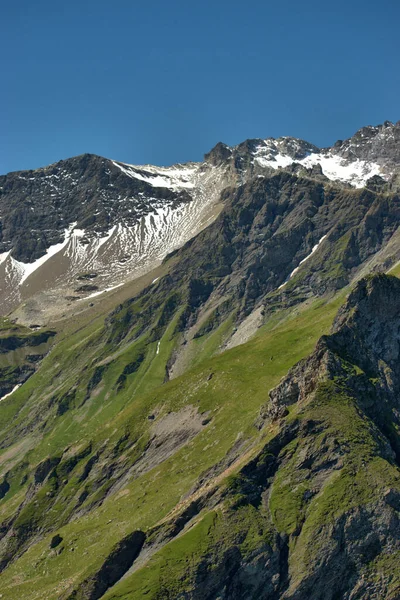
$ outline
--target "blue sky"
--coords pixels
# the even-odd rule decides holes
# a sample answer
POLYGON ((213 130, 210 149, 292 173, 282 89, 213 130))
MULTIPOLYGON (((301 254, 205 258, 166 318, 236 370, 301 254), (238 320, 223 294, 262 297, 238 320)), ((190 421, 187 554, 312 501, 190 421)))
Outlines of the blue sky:
POLYGON ((361 125, 400 120, 400 37, 398 33, 400 3, 395 0, 337 0, 333 2, 281 0, 267 1, 206 0, 196 3, 185 0, 154 1, 120 0, 113 3, 100 0, 35 0, 2 3, 0 126, 0 172, 39 167, 69 156, 90 152, 131 163, 167 164, 200 159, 219 140, 233 145, 247 138, 292 135, 323 146, 352 135, 361 125))

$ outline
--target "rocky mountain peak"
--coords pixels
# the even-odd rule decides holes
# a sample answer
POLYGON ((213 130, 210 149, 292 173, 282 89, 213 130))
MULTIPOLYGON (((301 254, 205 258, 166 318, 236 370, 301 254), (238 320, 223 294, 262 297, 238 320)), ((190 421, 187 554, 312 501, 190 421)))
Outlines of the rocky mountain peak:
MULTIPOLYGON (((255 157, 265 157, 273 160, 277 155, 286 157, 293 160, 289 162, 303 159, 311 153, 316 153, 320 151, 318 147, 306 141, 292 137, 281 137, 276 139, 271 137, 264 139, 258 138, 248 139, 232 147, 220 142, 208 153, 205 156, 205 160, 210 163, 217 165, 231 161, 237 164, 242 164, 247 166, 255 157)), ((273 162, 270 166, 274 168, 273 162)))
POLYGON ((231 157, 232 153, 232 149, 227 145, 219 141, 210 151, 204 155, 204 160, 210 164, 216 166, 220 165, 226 161, 231 157))
POLYGON ((220 192, 226 184, 219 170, 206 164, 190 163, 168 167, 138 166, 121 163, 91 154, 82 154, 33 171, 14 172, 0 177, 0 297, 5 313, 22 301, 25 287, 45 295, 43 302, 47 302, 47 290, 57 288, 57 296, 66 299, 71 298, 79 300, 84 292, 77 283, 77 277, 88 272, 96 274, 96 288, 89 291, 96 293, 121 284, 154 268, 167 253, 179 247, 204 227, 213 214, 220 192), (79 287, 79 295, 74 294, 79 287))
MULTIPOLYGON (((276 144, 278 145, 280 151, 286 154, 295 160, 299 160, 303 159, 310 154, 317 153, 321 150, 317 146, 306 141, 298 138, 288 137, 281 137, 276 140, 276 144)), ((266 142, 270 142, 267 139, 266 142)))
POLYGON ((385 121, 384 123, 376 126, 366 126, 361 128, 350 138, 344 141, 339 141, 333 146, 332 151, 343 158, 351 161, 362 160, 376 163, 382 167, 383 172, 388 173, 400 165, 400 120, 395 124, 389 121, 385 121))
POLYGON ((398 174, 400 167, 400 122, 395 124, 386 120, 382 125, 364 127, 347 140, 339 140, 331 147, 320 149, 315 145, 299 138, 289 137, 248 139, 238 145, 230 147, 220 142, 205 156, 206 161, 214 165, 225 166, 242 181, 254 176, 270 174, 275 170, 280 168, 289 169, 293 172, 301 172, 297 167, 293 170, 293 164, 298 163, 302 171, 309 170, 311 175, 315 177, 320 169, 324 177, 338 182, 357 187, 364 187, 369 179, 380 175, 385 181, 394 179, 398 174))

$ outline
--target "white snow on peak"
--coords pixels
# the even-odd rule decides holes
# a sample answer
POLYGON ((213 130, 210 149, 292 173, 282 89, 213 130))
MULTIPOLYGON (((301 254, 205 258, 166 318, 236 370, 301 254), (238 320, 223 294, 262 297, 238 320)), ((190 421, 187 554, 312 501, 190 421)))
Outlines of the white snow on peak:
POLYGON ((123 163, 118 163, 112 160, 112 163, 124 173, 130 177, 136 179, 141 180, 155 187, 164 187, 177 190, 184 188, 195 188, 195 183, 192 178, 197 172, 199 164, 176 165, 171 167, 156 167, 150 166, 140 167, 123 163))
POLYGON ((364 161, 359 159, 351 162, 329 152, 328 154, 311 154, 299 162, 309 169, 312 165, 320 164, 323 172, 329 179, 347 182, 358 188, 364 187, 368 179, 375 175, 381 175, 381 170, 379 165, 375 163, 364 161))
POLYGON ((271 167, 277 169, 280 167, 286 167, 294 162, 292 158, 287 155, 286 156, 278 153, 278 154, 266 156, 256 156, 255 159, 260 166, 265 167, 271 167))
POLYGON ((311 251, 309 255, 307 255, 304 259, 300 261, 299 265, 292 271, 284 283, 278 287, 278 290, 284 287, 293 276, 299 269, 301 265, 307 261, 316 251, 320 245, 327 236, 328 235, 323 235, 316 245, 315 244, 311 251))
POLYGON ((321 166, 323 174, 330 179, 349 183, 355 187, 360 188, 365 186, 368 179, 375 175, 383 176, 380 167, 377 163, 369 162, 358 159, 354 161, 347 160, 329 151, 325 152, 310 152, 305 158, 299 159, 293 159, 287 154, 281 152, 279 141, 265 140, 259 145, 254 153, 254 160, 262 167, 269 167, 275 169, 282 167, 286 167, 295 162, 300 164, 307 168, 310 168, 318 164, 321 166))

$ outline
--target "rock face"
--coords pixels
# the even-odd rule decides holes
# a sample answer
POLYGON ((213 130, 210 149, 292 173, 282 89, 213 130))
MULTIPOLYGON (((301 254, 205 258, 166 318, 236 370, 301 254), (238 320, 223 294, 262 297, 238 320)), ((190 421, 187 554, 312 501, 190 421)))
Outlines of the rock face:
POLYGON ((98 571, 95 576, 84 582, 79 589, 73 592, 66 600, 80 600, 78 599, 96 600, 100 599, 108 589, 122 577, 137 557, 143 546, 146 535, 141 531, 135 531, 120 541, 98 571))
MULTIPOLYGON (((400 591, 398 583, 392 586, 394 572, 390 557, 400 551, 400 502, 399 437, 398 432, 399 422, 400 347, 399 343, 400 309, 400 283, 398 279, 381 275, 362 280, 339 312, 333 326, 331 335, 321 338, 314 353, 294 367, 270 395, 270 402, 262 412, 264 419, 284 423, 290 410, 295 410, 299 424, 290 424, 289 444, 280 448, 274 477, 263 493, 276 524, 290 535, 287 580, 278 597, 291 599, 378 598, 397 598, 400 591), (282 496, 283 507, 275 502, 283 491, 282 484, 289 496, 302 492, 296 508, 282 496), (285 510, 294 510, 295 519, 286 515, 285 510), (380 577, 374 569, 386 565, 380 577), (280 471, 284 474, 285 482, 281 480, 280 471)), ((256 469, 247 467, 243 472, 254 481, 260 468, 260 460, 256 469)))
POLYGON ((359 282, 335 318, 330 335, 321 338, 314 353, 308 358, 296 365, 275 389, 270 392, 269 415, 272 419, 281 418, 291 404, 302 404, 317 386, 318 382, 327 380, 336 381, 341 385, 343 380, 356 397, 362 391, 369 389, 364 398, 357 398, 365 410, 374 410, 373 417, 390 412, 390 419, 395 425, 400 425, 399 417, 400 353, 400 303, 399 299, 400 281, 395 277, 380 274, 368 276, 359 282), (372 396, 376 402, 371 401, 372 396))
POLYGON ((2 319, 0 326, 0 401, 8 397, 17 389, 35 372, 37 365, 49 350, 56 332, 47 330, 38 330, 34 327, 29 328, 20 326, 2 319))
POLYGON ((353 161, 362 160, 379 164, 382 168, 382 173, 390 173, 391 170, 398 168, 400 156, 400 121, 394 124, 389 121, 385 121, 382 125, 363 127, 351 138, 345 141, 339 141, 334 145, 333 152, 345 159, 353 161))
MULTIPOLYGON (((176 352, 187 352, 193 341, 214 330, 230 315, 234 314, 235 323, 240 324, 253 310, 273 311, 285 306, 292 306, 309 298, 338 290, 352 281, 372 257, 376 256, 391 243, 391 248, 386 268, 400 259, 400 241, 396 237, 400 215, 400 205, 397 196, 382 195, 368 190, 349 191, 340 187, 325 187, 323 183, 282 171, 267 178, 257 178, 237 188, 227 188, 222 195, 225 207, 221 215, 207 228, 173 255, 175 262, 168 274, 142 293, 139 300, 128 301, 116 309, 107 320, 111 338, 118 329, 118 340, 131 335, 133 326, 142 332, 152 328, 154 315, 165 299, 172 297, 167 309, 169 314, 176 314, 182 305, 186 307, 180 318, 179 327, 184 337, 176 352)), ((182 373, 178 358, 169 364, 170 376, 182 373)), ((379 260, 375 268, 383 268, 379 260)), ((161 331, 158 323, 156 337, 161 331)))

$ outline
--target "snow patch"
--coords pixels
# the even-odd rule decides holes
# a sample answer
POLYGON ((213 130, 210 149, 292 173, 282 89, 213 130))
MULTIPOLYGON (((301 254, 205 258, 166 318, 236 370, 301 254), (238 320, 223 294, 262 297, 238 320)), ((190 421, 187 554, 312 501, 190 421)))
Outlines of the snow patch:
POLYGON ((0 256, 0 265, 4 262, 5 262, 11 251, 7 251, 9 252, 1 253, 0 256))
POLYGON ((97 291, 83 298, 78 299, 80 300, 80 301, 89 299, 100 295, 106 292, 108 292, 120 287, 125 284, 123 283, 121 283, 114 286, 106 288, 103 290, 97 291))
POLYGON ((86 233, 86 231, 81 229, 74 229, 72 233, 73 235, 74 236, 80 238, 78 237, 83 237, 86 233))
POLYGON ((328 179, 349 183, 355 187, 360 188, 365 186, 368 179, 375 175, 383 176, 380 167, 377 163, 369 162, 359 159, 353 161, 349 161, 331 152, 312 152, 302 159, 293 159, 287 154, 283 154, 279 149, 279 142, 274 142, 270 140, 264 140, 263 145, 259 145, 253 155, 256 163, 263 167, 267 167, 275 169, 286 167, 296 162, 302 165, 306 168, 311 168, 316 165, 320 165, 323 173, 328 179))
POLYGON ((164 187, 172 189, 189 188, 195 188, 195 183, 192 178, 197 172, 198 166, 187 166, 179 168, 177 166, 161 168, 149 167, 145 168, 123 163, 122 164, 112 161, 113 164, 129 177, 146 182, 154 187, 164 187))
POLYGON ((330 153, 326 154, 312 154, 300 161, 307 169, 319 163, 324 175, 332 180, 338 180, 343 182, 347 182, 358 188, 364 187, 368 179, 375 175, 382 175, 378 164, 357 159, 357 161, 349 162, 339 156, 330 153))
POLYGON ((99 238, 98 243, 97 250, 99 250, 111 237, 116 229, 117 226, 116 225, 112 227, 104 237, 99 238))
POLYGON ((292 158, 286 155, 286 156, 281 154, 277 154, 274 156, 263 156, 255 157, 255 159, 260 166, 265 167, 270 167, 274 169, 278 169, 280 167, 286 167, 294 162, 292 158))

